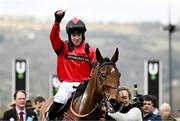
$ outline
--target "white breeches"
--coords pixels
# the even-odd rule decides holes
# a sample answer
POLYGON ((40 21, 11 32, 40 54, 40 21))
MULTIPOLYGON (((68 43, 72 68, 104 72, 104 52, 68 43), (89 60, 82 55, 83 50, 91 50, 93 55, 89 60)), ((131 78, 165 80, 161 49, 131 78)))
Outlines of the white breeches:
POLYGON ((65 82, 63 81, 60 86, 57 92, 54 97, 54 101, 58 103, 66 104, 68 100, 71 96, 72 94, 76 89, 77 88, 73 88, 73 86, 78 87, 80 84, 80 82, 65 82))

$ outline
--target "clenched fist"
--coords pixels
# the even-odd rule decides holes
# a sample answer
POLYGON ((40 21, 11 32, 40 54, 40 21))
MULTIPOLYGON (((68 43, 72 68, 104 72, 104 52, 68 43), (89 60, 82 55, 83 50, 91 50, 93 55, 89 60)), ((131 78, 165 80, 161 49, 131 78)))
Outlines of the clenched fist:
POLYGON ((63 18, 65 14, 65 11, 61 10, 57 10, 55 13, 55 22, 60 23, 63 18))

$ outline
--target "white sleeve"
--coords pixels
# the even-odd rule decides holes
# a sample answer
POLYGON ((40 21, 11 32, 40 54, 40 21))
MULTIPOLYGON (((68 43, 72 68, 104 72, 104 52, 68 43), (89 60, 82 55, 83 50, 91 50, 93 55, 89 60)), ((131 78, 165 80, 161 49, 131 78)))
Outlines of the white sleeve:
POLYGON ((129 112, 125 113, 115 112, 117 113, 108 113, 108 115, 115 119, 117 121, 142 121, 142 115, 140 109, 136 108, 132 108, 129 112))

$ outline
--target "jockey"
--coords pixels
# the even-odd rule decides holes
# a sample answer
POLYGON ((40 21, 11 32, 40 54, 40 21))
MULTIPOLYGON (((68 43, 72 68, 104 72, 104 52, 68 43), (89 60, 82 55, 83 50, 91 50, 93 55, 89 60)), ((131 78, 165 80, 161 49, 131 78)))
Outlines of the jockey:
POLYGON ((62 82, 60 87, 54 97, 54 100, 47 114, 47 119, 49 120, 53 120, 57 117, 57 113, 62 112, 63 107, 76 89, 72 87, 76 87, 85 82, 89 80, 90 74, 92 70, 96 65, 97 64, 96 59, 95 51, 89 44, 85 42, 85 37, 86 27, 83 21, 79 19, 75 18, 69 21, 66 26, 66 31, 68 35, 68 39, 67 41, 63 41, 60 37, 59 35, 60 31, 60 23, 65 14, 65 11, 61 10, 59 10, 55 12, 55 21, 50 34, 50 38, 52 46, 57 56, 57 71, 58 79, 62 82))

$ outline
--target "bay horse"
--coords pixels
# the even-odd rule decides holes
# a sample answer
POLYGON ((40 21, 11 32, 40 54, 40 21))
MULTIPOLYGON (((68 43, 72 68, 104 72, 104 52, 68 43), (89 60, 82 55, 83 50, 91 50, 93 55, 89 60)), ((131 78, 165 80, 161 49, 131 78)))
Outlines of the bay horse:
MULTIPOLYGON (((96 56, 98 63, 98 64, 91 76, 91 77, 83 94, 74 99, 76 92, 73 95, 71 101, 70 106, 66 112, 65 111, 63 120, 73 121, 80 120, 99 120, 105 117, 105 113, 110 112, 115 112, 119 109, 116 108, 119 106, 119 96, 118 89, 120 85, 120 80, 121 74, 115 64, 117 61, 119 52, 117 47, 116 50, 111 59, 107 58, 103 58, 98 48, 96 50, 96 56)), ((43 109, 41 114, 40 119, 42 121, 44 117, 43 117, 45 110, 48 111, 46 110, 48 109, 43 109)), ((47 107, 48 103, 44 105, 47 107)), ((49 103, 51 102, 50 100, 49 103)))

